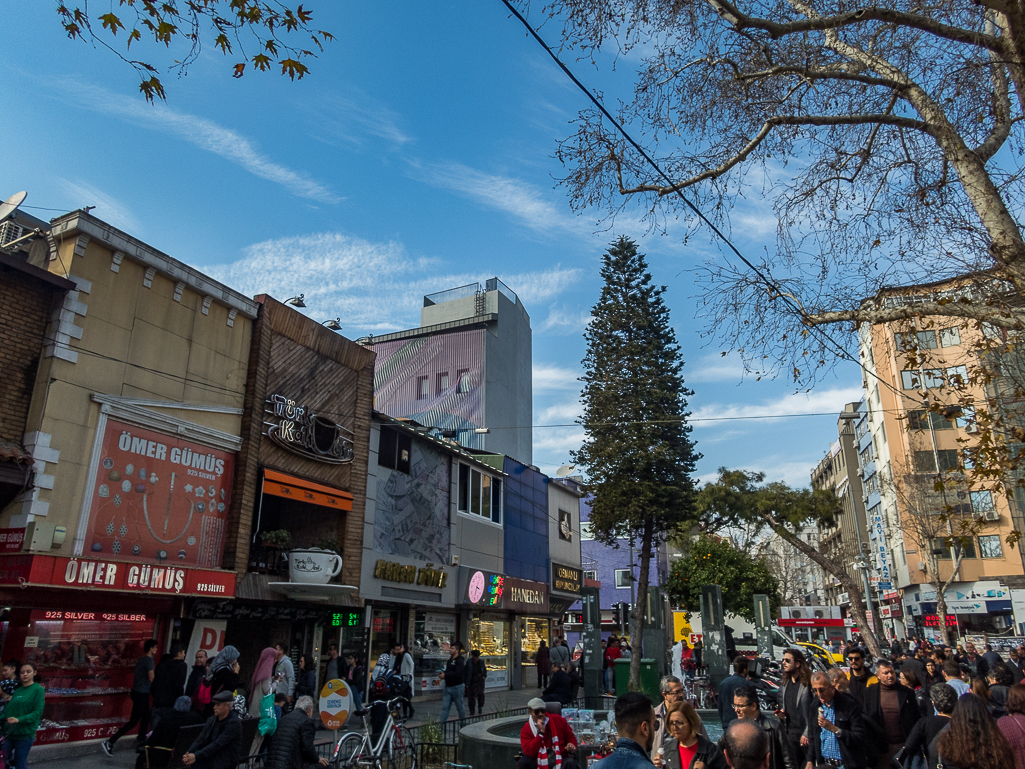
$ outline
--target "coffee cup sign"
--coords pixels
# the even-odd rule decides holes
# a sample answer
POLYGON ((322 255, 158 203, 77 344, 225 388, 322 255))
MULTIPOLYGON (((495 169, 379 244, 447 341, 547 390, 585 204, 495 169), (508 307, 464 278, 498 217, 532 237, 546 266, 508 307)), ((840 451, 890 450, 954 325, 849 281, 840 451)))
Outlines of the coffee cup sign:
POLYGON ((352 696, 346 683, 338 679, 332 679, 325 684, 320 694, 319 708, 321 720, 327 729, 334 730, 341 729, 347 719, 352 706, 352 696))
POLYGON ((288 552, 288 557, 290 576, 290 581, 294 583, 317 584, 326 584, 342 570, 342 558, 335 552, 318 548, 292 550, 288 552))

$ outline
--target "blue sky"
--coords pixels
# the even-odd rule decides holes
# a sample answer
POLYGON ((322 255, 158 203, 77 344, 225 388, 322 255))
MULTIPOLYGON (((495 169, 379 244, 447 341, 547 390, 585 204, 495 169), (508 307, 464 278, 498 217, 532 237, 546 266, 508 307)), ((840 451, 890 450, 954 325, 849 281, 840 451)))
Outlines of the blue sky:
MULTIPOLYGON (((307 314, 319 320, 339 317, 349 338, 417 326, 422 295, 497 275, 520 295, 532 319, 534 351, 534 425, 566 424, 577 415, 584 326, 600 289, 599 256, 619 234, 639 240, 656 281, 670 287, 666 296, 686 361, 685 376, 693 390, 694 425, 703 481, 721 465, 764 471, 768 477, 801 486, 836 435, 835 416, 717 421, 712 418, 835 412, 861 395, 857 368, 846 363, 806 396, 783 381, 744 379, 737 359, 721 357, 722 344, 702 337, 690 270, 720 250, 709 233, 682 220, 670 222, 667 233, 647 235, 638 211, 627 211, 611 228, 596 225, 597 210, 575 214, 555 180, 562 171, 554 151, 584 99, 497 0, 429 3, 310 1, 317 25, 337 35, 301 82, 263 73, 232 79, 230 59, 205 51, 183 79, 166 76, 167 104, 150 106, 138 94, 134 71, 107 51, 65 38, 52 2, 7 3, 0 35, 0 74, 7 99, 0 123, 7 145, 0 198, 25 188, 27 211, 46 219, 61 211, 91 205, 99 217, 248 294, 307 295, 307 314)), ((733 218, 737 244, 748 254, 774 250, 775 223, 768 206, 753 198, 733 218)), ((567 461, 582 432, 571 427, 534 430, 534 462, 548 472, 567 461)), ((624 85, 634 61, 571 64, 586 83, 613 96, 624 85)), ((168 55, 149 47, 137 55, 163 64, 168 55)))

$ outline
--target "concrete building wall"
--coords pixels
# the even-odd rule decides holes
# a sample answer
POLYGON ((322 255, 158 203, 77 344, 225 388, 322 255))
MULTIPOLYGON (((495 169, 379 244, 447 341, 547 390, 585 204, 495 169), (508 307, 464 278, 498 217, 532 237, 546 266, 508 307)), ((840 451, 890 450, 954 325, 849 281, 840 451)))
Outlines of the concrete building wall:
POLYGON ((484 423, 493 432, 484 438, 488 450, 506 454, 528 465, 532 464, 532 344, 530 320, 521 303, 512 301, 501 291, 488 291, 488 303, 495 302, 498 318, 497 323, 488 326, 485 333, 485 368, 484 423))
POLYGON ((575 482, 568 480, 549 479, 548 488, 549 496, 548 539, 551 560, 566 565, 581 566, 580 516, 580 497, 575 482))
MULTIPOLYGON (((132 406, 140 421, 158 422, 167 430, 194 429, 222 446, 238 441, 255 303, 140 241, 81 211, 56 219, 52 230, 58 246, 48 270, 77 284, 51 316, 27 422, 31 441, 44 461, 37 487, 7 507, 0 518, 0 526, 16 527, 41 518, 77 533, 98 448, 96 427, 104 421, 110 408, 94 399, 94 393, 124 401, 144 401, 146 406, 132 406)), ((70 535, 54 555, 70 555, 83 543, 70 535)))

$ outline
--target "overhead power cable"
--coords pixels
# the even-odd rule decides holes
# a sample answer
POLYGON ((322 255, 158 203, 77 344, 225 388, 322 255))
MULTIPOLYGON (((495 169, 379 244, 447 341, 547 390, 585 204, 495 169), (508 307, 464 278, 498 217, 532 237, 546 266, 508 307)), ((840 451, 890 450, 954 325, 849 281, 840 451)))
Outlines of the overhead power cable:
MULTIPOLYGON (((510 0, 500 0, 521 23, 535 40, 566 75, 644 160, 696 216, 709 227, 716 236, 751 270, 757 278, 803 321, 809 316, 772 278, 747 259, 720 229, 695 205, 606 108, 601 100, 580 81, 518 10, 510 0)), ((810 330, 825 340, 837 355, 858 365, 862 370, 896 393, 895 388, 866 367, 823 329, 817 326, 809 326, 810 330)))

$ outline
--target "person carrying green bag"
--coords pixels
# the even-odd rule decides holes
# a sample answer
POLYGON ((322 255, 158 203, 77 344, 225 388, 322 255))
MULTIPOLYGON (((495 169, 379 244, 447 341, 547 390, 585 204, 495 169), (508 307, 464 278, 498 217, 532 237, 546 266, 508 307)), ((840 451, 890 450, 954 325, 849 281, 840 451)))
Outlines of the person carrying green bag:
POLYGON ((277 652, 273 647, 268 647, 262 651, 252 676, 249 697, 249 705, 248 712, 251 717, 260 719, 258 730, 249 753, 250 757, 258 755, 265 737, 274 733, 277 723, 274 710, 274 698, 273 675, 277 652))

